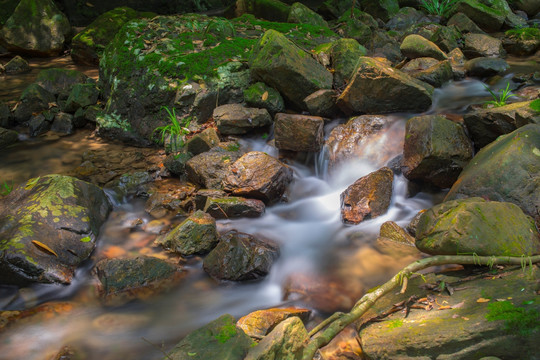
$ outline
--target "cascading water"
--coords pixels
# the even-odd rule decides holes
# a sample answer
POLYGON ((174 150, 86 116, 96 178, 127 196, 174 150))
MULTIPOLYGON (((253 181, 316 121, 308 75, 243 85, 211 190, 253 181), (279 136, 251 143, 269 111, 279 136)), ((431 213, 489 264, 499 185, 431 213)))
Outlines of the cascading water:
MULTIPOLYGON (((294 181, 289 188, 288 202, 268 207, 265 215, 257 219, 222 220, 217 223, 220 232, 234 229, 272 240, 280 245, 281 255, 266 278, 261 281, 242 284, 230 283, 218 284, 207 276, 196 258, 188 261, 185 268, 189 274, 174 290, 146 301, 136 302, 120 307, 103 307, 90 294, 93 289, 92 277, 88 276, 89 266, 81 268, 77 274, 77 282, 69 287, 55 286, 40 286, 21 291, 14 297, 0 299, 0 304, 5 308, 22 306, 23 301, 29 301, 23 291, 29 291, 35 298, 56 299, 70 298, 73 309, 67 313, 26 322, 22 320, 4 330, 0 343, 0 359, 43 359, 58 352, 62 346, 69 345, 85 353, 87 359, 161 359, 164 352, 189 332, 225 313, 241 316, 254 310, 278 306, 284 302, 284 282, 298 273, 308 274, 316 279, 328 275, 346 277, 344 283, 361 284, 364 291, 383 282, 408 263, 409 259, 401 259, 377 253, 373 246, 382 223, 391 220, 404 227, 418 211, 429 207, 439 200, 431 194, 422 192, 409 196, 407 180, 401 175, 395 175, 392 200, 389 210, 383 216, 352 226, 345 226, 340 219, 340 193, 357 179, 384 166, 367 155, 385 152, 387 142, 403 142, 405 118, 396 117, 391 126, 397 127, 400 138, 383 137, 377 141, 362 143, 364 156, 344 162, 328 173, 327 149, 311 159, 310 164, 290 162, 294 170, 294 181)), ((133 201, 116 207, 101 232, 97 251, 111 244, 129 251, 133 241, 156 237, 154 232, 130 234, 129 227, 135 219, 140 219, 146 224, 153 220, 144 212, 142 200, 133 201)), ((464 99, 479 95, 481 82, 462 82, 443 88, 435 100, 434 113, 446 108, 454 93, 467 93, 464 99)), ((245 144, 253 150, 264 151, 277 157, 277 151, 260 140, 246 140, 245 144)), ((306 305, 302 296, 290 298, 289 305, 306 305)), ((463 104, 452 103, 451 109, 466 105, 465 99, 463 104)), ((328 125, 328 131, 338 123, 328 125)), ((387 154, 391 158, 400 154, 387 154)))

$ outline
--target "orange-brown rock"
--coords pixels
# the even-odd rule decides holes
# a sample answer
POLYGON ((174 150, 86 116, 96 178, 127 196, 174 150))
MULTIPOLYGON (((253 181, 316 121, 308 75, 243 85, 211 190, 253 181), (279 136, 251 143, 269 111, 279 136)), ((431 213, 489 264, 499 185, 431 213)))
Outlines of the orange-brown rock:
POLYGON ((392 193, 393 173, 388 167, 384 167, 361 178, 347 188, 341 195, 341 217, 343 222, 351 224, 357 224, 366 219, 374 218, 385 213, 390 203, 392 193))
POLYGON ((236 325, 239 327, 248 335, 253 338, 261 339, 266 335, 278 324, 289 317, 296 316, 300 318, 305 323, 311 313, 309 309, 294 308, 274 308, 255 311, 239 319, 236 325))
POLYGON ((324 140, 324 134, 323 132, 324 122, 323 118, 316 116, 312 116, 293 114, 278 113, 275 118, 274 132, 275 138, 275 144, 278 149, 297 151, 310 151, 315 152, 321 150, 324 140))

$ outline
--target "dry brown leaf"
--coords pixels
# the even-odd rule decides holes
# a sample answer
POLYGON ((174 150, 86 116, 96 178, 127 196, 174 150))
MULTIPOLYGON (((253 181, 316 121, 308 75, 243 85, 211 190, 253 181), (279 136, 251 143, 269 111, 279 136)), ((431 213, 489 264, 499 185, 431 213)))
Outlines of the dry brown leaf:
POLYGON ((94 5, 92 3, 86 2, 86 5, 89 7, 94 7, 94 5))
POLYGON ((265 91, 262 95, 261 97, 262 101, 266 101, 268 98, 268 91, 265 91))
POLYGON ((460 308, 463 307, 464 303, 464 301, 463 301, 459 303, 451 306, 452 309, 460 308))
POLYGON ((491 301, 489 300, 491 299, 482 298, 482 297, 476 300, 477 303, 483 303, 491 301))
POLYGON ((31 242, 39 249, 55 256, 58 257, 57 253, 48 246, 45 244, 36 240, 32 240, 31 242))

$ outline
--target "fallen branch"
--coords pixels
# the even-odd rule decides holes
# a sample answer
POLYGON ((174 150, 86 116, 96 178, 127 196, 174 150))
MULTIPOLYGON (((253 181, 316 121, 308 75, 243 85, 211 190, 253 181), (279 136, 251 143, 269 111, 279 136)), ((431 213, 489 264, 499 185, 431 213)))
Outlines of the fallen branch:
POLYGON ((326 345, 347 326, 360 318, 370 308, 374 305, 377 300, 391 291, 396 287, 401 285, 404 292, 409 277, 419 271, 434 266, 450 264, 475 265, 486 265, 490 266, 497 265, 520 265, 524 268, 529 265, 540 262, 540 255, 528 257, 460 255, 442 255, 422 259, 410 264, 392 278, 387 282, 372 292, 365 295, 353 306, 352 310, 348 313, 330 316, 330 318, 325 320, 310 333, 311 336, 319 334, 311 339, 303 351, 303 360, 312 360, 318 349, 326 345))

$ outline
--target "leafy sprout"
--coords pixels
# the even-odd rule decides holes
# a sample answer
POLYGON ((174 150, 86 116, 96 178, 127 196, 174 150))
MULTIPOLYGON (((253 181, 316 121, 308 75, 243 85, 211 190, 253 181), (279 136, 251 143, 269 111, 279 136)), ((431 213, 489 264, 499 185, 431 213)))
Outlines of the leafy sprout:
POLYGON ((531 102, 529 106, 530 106, 530 108, 536 112, 540 112, 540 99, 536 99, 531 102))
POLYGON ((486 89, 491 95, 493 99, 494 100, 486 101, 485 104, 491 104, 497 107, 503 106, 507 104, 508 99, 513 96, 515 96, 516 95, 512 93, 510 89, 510 84, 508 81, 506 88, 500 91, 498 95, 495 94, 488 86, 484 85, 486 89))
POLYGON ((189 134, 190 130, 188 129, 191 119, 189 116, 179 121, 176 116, 175 107, 171 110, 167 107, 163 106, 162 109, 165 109, 167 113, 167 118, 170 123, 166 125, 158 127, 154 129, 153 134, 157 132, 161 135, 157 142, 164 145, 167 138, 172 143, 172 147, 173 151, 177 151, 177 150, 185 145, 185 135, 189 134))
POLYGON ((461 0, 422 0, 420 6, 426 10, 429 14, 441 16, 447 16, 453 9, 461 0))
POLYGON ((12 180, 9 184, 8 182, 4 180, 0 185, 0 196, 6 196, 11 193, 11 192, 13 189, 13 182, 12 180))

